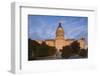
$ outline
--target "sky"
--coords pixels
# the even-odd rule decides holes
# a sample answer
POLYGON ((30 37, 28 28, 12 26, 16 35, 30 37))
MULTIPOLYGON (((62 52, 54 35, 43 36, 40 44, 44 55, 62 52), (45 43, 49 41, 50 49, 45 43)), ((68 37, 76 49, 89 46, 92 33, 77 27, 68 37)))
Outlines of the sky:
POLYGON ((61 22, 61 24, 64 30, 65 38, 66 39, 75 39, 77 40, 81 38, 82 37, 84 37, 86 40, 87 42, 88 36, 88 17, 74 16, 52 16, 48 15, 50 16, 44 15, 28 15, 28 38, 32 39, 33 40, 40 40, 51 39, 55 39, 56 33, 55 35, 56 31, 56 30, 58 26, 59 22, 61 22))

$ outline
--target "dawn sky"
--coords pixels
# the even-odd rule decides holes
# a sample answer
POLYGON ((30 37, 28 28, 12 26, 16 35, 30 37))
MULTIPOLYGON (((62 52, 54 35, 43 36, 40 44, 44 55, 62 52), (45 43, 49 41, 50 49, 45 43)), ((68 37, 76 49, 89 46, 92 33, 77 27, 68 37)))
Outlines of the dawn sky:
POLYGON ((60 21, 62 24, 62 26, 64 30, 66 40, 67 39, 80 39, 81 37, 85 37, 87 41, 88 31, 88 17, 84 17, 72 16, 51 16, 35 15, 29 15, 28 18, 28 38, 31 38, 33 40, 40 40, 51 39, 55 39, 55 35, 56 35, 55 33, 59 23, 60 21))

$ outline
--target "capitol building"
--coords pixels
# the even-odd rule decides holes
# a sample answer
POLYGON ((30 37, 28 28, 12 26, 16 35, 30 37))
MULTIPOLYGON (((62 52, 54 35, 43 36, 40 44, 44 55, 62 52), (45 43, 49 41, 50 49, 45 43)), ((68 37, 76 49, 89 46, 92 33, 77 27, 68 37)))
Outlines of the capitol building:
MULTIPOLYGON (((77 41, 74 39, 68 39, 66 38, 65 40, 64 34, 64 30, 61 24, 62 23, 59 23, 57 28, 55 32, 55 39, 51 39, 41 40, 34 40, 36 41, 40 44, 42 44, 42 42, 45 42, 47 45, 55 47, 58 51, 63 49, 64 46, 70 46, 71 43, 75 41, 77 41)), ((82 49, 85 49, 85 39, 83 38, 79 38, 81 39, 77 40, 78 41, 80 45, 81 50, 82 49)), ((75 31, 75 33, 76 33, 76 32, 75 31)))

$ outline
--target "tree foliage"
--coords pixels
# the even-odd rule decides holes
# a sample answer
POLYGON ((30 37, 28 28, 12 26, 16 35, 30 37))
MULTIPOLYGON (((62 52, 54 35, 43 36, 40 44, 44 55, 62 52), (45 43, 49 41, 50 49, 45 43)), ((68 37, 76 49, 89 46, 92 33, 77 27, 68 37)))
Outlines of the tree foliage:
POLYGON ((72 45, 70 45, 73 51, 71 52, 74 54, 78 54, 80 50, 80 45, 78 41, 75 41, 70 44, 72 45))
POLYGON ((79 55, 83 58, 87 58, 88 56, 88 49, 81 49, 79 55))
MULTIPOLYGON (((52 56, 56 54, 57 50, 55 47, 48 46, 45 42, 42 42, 42 44, 40 44, 34 40, 29 39, 28 42, 28 60, 36 60, 38 56, 39 57, 45 57, 52 56)), ((72 42, 69 46, 64 46, 62 50, 60 50, 61 54, 61 57, 65 59, 67 59, 71 57, 80 56, 77 58, 87 58, 88 56, 88 49, 82 49, 81 50, 80 45, 78 41, 76 41, 72 42)))
POLYGON ((29 60, 33 60, 37 58, 38 57, 42 57, 51 56, 55 54, 56 52, 56 51, 55 47, 48 46, 45 42, 42 42, 42 44, 40 44, 34 40, 29 39, 28 44, 28 58, 29 60))
POLYGON ((68 58, 72 55, 72 51, 73 51, 71 47, 70 46, 66 46, 62 48, 64 49, 60 50, 62 51, 62 58, 68 58))
POLYGON ((68 46, 63 47, 62 51, 61 49, 62 53, 62 58, 68 58, 76 56, 79 56, 76 58, 87 58, 88 54, 88 50, 84 49, 82 49, 81 50, 80 45, 78 41, 75 41, 73 42, 68 46))

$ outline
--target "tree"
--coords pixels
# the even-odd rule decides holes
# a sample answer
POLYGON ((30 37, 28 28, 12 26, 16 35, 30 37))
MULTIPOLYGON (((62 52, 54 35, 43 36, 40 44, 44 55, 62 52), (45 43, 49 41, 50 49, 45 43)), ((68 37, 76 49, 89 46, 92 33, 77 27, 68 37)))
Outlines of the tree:
POLYGON ((79 55, 83 58, 87 58, 88 56, 88 50, 86 49, 81 49, 79 55))
POLYGON ((56 49, 55 47, 49 47, 48 52, 49 52, 49 56, 51 56, 55 55, 57 50, 56 49))
POLYGON ((63 47, 62 51, 61 49, 62 53, 62 58, 69 58, 72 54, 72 48, 70 46, 67 46, 63 47))
POLYGON ((38 48, 37 49, 37 53, 39 57, 43 57, 48 56, 48 51, 49 47, 47 46, 45 42, 41 42, 43 43, 39 46, 37 46, 38 48))
POLYGON ((54 47, 49 46, 44 42, 41 43, 43 44, 40 44, 34 40, 29 39, 28 42, 28 60, 33 60, 38 58, 36 57, 44 57, 45 58, 47 56, 51 56, 55 54, 56 52, 56 48, 54 47))
POLYGON ((28 39, 28 60, 32 60, 36 59, 35 53, 36 47, 34 46, 39 45, 38 43, 30 39, 28 39))
POLYGON ((40 51, 41 49, 41 54, 44 56, 51 56, 55 54, 56 52, 56 48, 54 47, 48 46, 44 41, 41 45, 40 51))
POLYGON ((70 45, 73 51, 71 52, 74 54, 79 54, 80 49, 80 45, 78 41, 75 41, 70 44, 72 45, 70 45))

